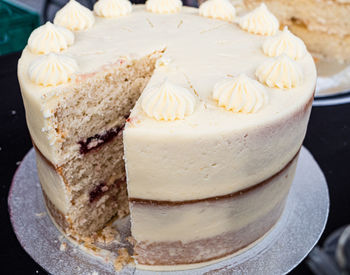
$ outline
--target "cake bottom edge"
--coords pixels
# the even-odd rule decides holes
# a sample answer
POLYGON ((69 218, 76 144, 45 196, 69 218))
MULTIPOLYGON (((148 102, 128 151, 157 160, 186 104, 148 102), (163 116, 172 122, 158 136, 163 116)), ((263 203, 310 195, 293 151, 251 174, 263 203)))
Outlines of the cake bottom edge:
POLYGON ((221 256, 215 257, 211 259, 199 262, 187 264, 167 265, 155 265, 139 264, 136 260, 135 262, 136 268, 140 270, 151 271, 182 271, 201 268, 227 260, 237 256, 247 251, 252 248, 258 244, 274 230, 278 223, 281 217, 283 212, 284 207, 283 205, 281 215, 277 219, 275 223, 265 232, 259 237, 255 240, 245 246, 241 248, 221 256))
MULTIPOLYGON (((260 242, 276 225, 282 215, 285 206, 286 198, 275 205, 276 206, 265 215, 237 231, 225 233, 215 237, 196 241, 198 244, 191 243, 184 244, 179 241, 166 243, 163 242, 150 244, 151 248, 147 246, 142 248, 142 250, 153 250, 151 251, 167 249, 166 247, 171 247, 174 249, 187 250, 187 246, 195 246, 200 245, 217 247, 230 245, 232 249, 220 255, 217 255, 213 257, 203 259, 199 261, 185 263, 167 264, 160 262, 155 262, 151 263, 146 261, 144 262, 136 256, 136 268, 144 270, 160 271, 181 270, 194 269, 213 264, 235 256, 244 252, 260 242)), ((135 246, 136 254, 140 249, 140 247, 135 246)))

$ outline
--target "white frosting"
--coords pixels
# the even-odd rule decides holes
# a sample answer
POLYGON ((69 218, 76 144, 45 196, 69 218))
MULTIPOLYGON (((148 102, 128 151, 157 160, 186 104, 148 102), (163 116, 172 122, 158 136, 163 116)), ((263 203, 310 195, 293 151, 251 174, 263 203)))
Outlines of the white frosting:
POLYGON ((37 58, 30 66, 28 71, 29 77, 35 84, 46 86, 55 86, 61 84, 66 83, 71 80, 72 75, 78 70, 78 66, 75 60, 69 57, 63 55, 59 55, 52 53, 47 54, 49 55, 44 55, 37 58))
POLYGON ((146 3, 146 9, 152 13, 167 14, 179 12, 182 6, 182 1, 180 0, 147 0, 146 3))
POLYGON ((109 18, 114 18, 127 15, 128 14, 132 12, 132 5, 130 1, 126 0, 100 0, 94 4, 94 12, 99 16, 109 18))
POLYGON ((242 74, 237 77, 231 78, 233 77, 227 78, 215 84, 213 91, 213 97, 217 102, 219 106, 231 111, 235 112, 250 113, 254 113, 261 109, 268 101, 268 96, 264 87, 258 82, 250 78, 243 74, 242 74))
POLYGON ((261 5, 249 13, 245 15, 239 19, 239 24, 242 29, 254 34, 269 36, 276 34, 279 28, 279 23, 277 18, 269 11, 263 2, 261 5))
POLYGON ((276 58, 269 59, 261 65, 260 65, 256 71, 256 75, 260 82, 266 84, 267 86, 272 88, 289 89, 299 86, 303 80, 303 74, 301 69, 298 63, 297 63, 284 54, 276 58))
POLYGON ((298 60, 303 58, 307 52, 306 46, 302 40, 294 35, 289 31, 287 25, 282 32, 273 37, 266 39, 263 45, 263 52, 268 56, 273 57, 278 56, 282 54, 285 54, 291 58, 291 59, 298 60))
POLYGON ((233 21, 235 17, 236 13, 236 11, 234 7, 229 0, 208 0, 200 5, 199 9, 199 13, 201 16, 229 21, 233 21))
POLYGON ((194 94, 186 88, 174 84, 167 80, 164 81, 164 82, 154 86, 150 86, 145 89, 143 93, 141 101, 142 107, 145 113, 149 116, 158 120, 169 120, 184 119, 184 117, 193 113, 196 104, 196 100, 194 94))
POLYGON ((56 13, 54 20, 54 24, 56 24, 67 28, 73 31, 85 30, 89 28, 94 24, 95 20, 94 16, 91 10, 90 10, 74 0, 70 0, 63 8, 56 13))
POLYGON ((38 175, 42 188, 45 193, 49 199, 55 206, 56 208, 64 214, 67 214, 70 202, 70 199, 63 179, 60 174, 43 159, 39 153, 36 153, 36 159, 38 175))
POLYGON ((236 76, 243 73, 252 79, 258 66, 269 59, 261 50, 265 37, 241 31, 237 25, 230 22, 209 19, 198 14, 198 9, 185 7, 178 13, 166 15, 147 12, 144 5, 135 5, 130 15, 121 17, 116 20, 97 17, 95 25, 87 31, 75 32, 75 42, 64 53, 77 61, 79 78, 64 85, 53 87, 45 87, 34 84, 27 75, 30 64, 39 57, 25 49, 19 62, 18 73, 27 116, 28 127, 33 140, 42 153, 55 165, 64 165, 65 159, 61 153, 62 138, 55 130, 53 115, 63 92, 70 93, 76 91, 79 79, 95 81, 89 77, 96 77, 106 65, 115 64, 122 58, 124 62, 132 64, 131 57, 138 58, 146 55, 158 49, 166 49, 163 58, 173 60, 166 67, 158 66, 148 86, 156 85, 167 77, 172 83, 196 92, 199 99, 193 114, 173 121, 157 120, 148 116, 142 109, 141 102, 137 103, 124 130, 125 157, 127 164, 130 196, 139 198, 167 200, 188 200, 224 194, 245 188, 262 180, 275 173, 289 161, 301 146, 307 124, 308 112, 297 121, 290 121, 312 98, 315 84, 316 72, 312 57, 308 54, 298 62, 304 74, 304 81, 289 93, 265 86, 270 102, 253 115, 249 114, 229 112, 218 106, 212 98, 213 86, 226 75, 236 76), (185 76, 179 83, 178 76, 170 77, 173 64, 180 68, 185 76), (278 124, 278 130, 268 134, 263 132, 278 124))
POLYGON ((60 26, 56 26, 49 22, 39 27, 32 32, 28 40, 28 47, 32 53, 39 54, 46 54, 50 52, 59 52, 68 48, 74 41, 74 34, 69 30, 60 26))
MULTIPOLYGON (((147 206, 135 204, 131 202, 131 212, 132 232, 133 237, 138 241, 161 242, 169 242, 181 240, 184 243, 192 241, 210 238, 229 232, 234 232, 240 230, 249 224, 268 214, 268 212, 286 197, 296 169, 296 160, 295 162, 278 176, 274 178, 265 186, 257 192, 253 192, 247 195, 241 197, 235 197, 208 202, 206 201, 173 206, 163 206, 151 205, 147 206), (285 176, 288 176, 287 181, 285 176)), ((207 248, 203 246, 203 253, 207 248)))

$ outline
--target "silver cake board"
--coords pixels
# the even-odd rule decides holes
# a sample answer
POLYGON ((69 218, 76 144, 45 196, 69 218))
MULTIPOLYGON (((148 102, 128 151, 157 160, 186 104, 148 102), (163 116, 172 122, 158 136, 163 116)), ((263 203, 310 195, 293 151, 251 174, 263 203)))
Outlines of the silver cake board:
MULTIPOLYGON (((329 208, 329 195, 326 180, 320 168, 309 152, 303 146, 301 150, 296 173, 288 198, 285 209, 280 219, 273 229, 268 233, 264 239, 240 254, 208 266, 192 270, 172 272, 156 272, 164 274, 168 273, 173 275, 178 274, 287 274, 304 259, 318 241, 324 229, 327 220, 329 208)), ((155 274, 150 271, 137 270, 134 266, 129 265, 119 272, 115 273, 110 256, 115 254, 115 248, 128 246, 124 238, 130 230, 128 218, 121 220, 118 225, 122 236, 122 242, 114 244, 113 251, 104 250, 95 257, 80 247, 66 240, 52 222, 46 211, 37 175, 35 160, 35 151, 31 149, 21 163, 14 176, 8 200, 11 221, 18 240, 27 253, 40 265, 51 274, 100 274, 155 274)))

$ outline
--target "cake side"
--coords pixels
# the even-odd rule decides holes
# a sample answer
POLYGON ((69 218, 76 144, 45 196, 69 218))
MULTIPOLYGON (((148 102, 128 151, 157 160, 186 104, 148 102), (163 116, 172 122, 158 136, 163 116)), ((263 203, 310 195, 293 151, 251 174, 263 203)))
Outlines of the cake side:
MULTIPOLYGON (((266 197, 261 200, 265 207, 257 207, 260 211, 249 212, 254 203, 246 205, 241 201, 235 206, 248 223, 239 223, 224 211, 229 208, 220 204, 220 198, 256 185, 278 173, 292 161, 299 150, 305 135, 315 89, 316 73, 313 59, 308 53, 286 57, 273 51, 275 58, 268 57, 263 47, 269 36, 277 38, 284 35, 275 29, 277 20, 267 12, 263 5, 259 11, 237 19, 239 25, 222 23, 199 34, 194 32, 192 36, 195 41, 207 36, 216 42, 215 54, 204 51, 199 45, 192 54, 191 65, 178 55, 176 46, 168 47, 163 57, 172 60, 166 65, 155 70, 142 95, 131 112, 124 131, 124 148, 131 215, 131 230, 136 242, 135 257, 138 267, 151 270, 176 269, 179 264, 184 268, 191 268, 189 265, 221 258, 240 250, 262 237, 276 222, 282 211, 294 172, 290 173, 290 178, 281 178, 279 184, 285 188, 280 198, 280 204, 266 197), (261 11, 266 17, 266 29, 254 28, 254 21, 261 11), (241 43, 235 43, 225 36, 226 27, 235 33, 234 38, 241 43), (241 107, 251 103, 263 106, 258 110, 241 107), (258 227, 262 230, 253 234, 243 234, 258 227), (212 199, 216 204, 206 208, 204 204, 212 199), (238 244, 232 245, 239 234, 242 238, 238 244), (219 86, 219 96, 215 99, 214 92, 219 86), (255 83, 256 78, 264 87, 255 83), (226 248, 225 239, 230 241, 226 248), (253 88, 256 94, 250 94, 253 88), (227 226, 221 226, 226 220, 227 226), (203 205, 196 205, 200 201, 203 205)), ((288 34, 288 47, 297 47, 304 44, 288 34)), ((153 20, 153 28, 159 27, 153 20)))
MULTIPOLYGON (((313 92, 307 101, 293 112, 283 117, 275 116, 272 121, 253 127, 245 127, 241 129, 217 129, 214 125, 210 125, 211 133, 201 132, 199 127, 190 132, 179 132, 175 130, 167 132, 149 127, 142 127, 138 128, 137 117, 132 114, 124 132, 124 147, 128 180, 128 193, 131 198, 135 198, 155 200, 178 201, 200 199, 215 196, 219 196, 242 190, 268 178, 279 171, 291 160, 301 147, 305 134, 313 100, 313 92), (154 152, 160 152, 156 156, 154 152)), ((210 121, 211 112, 205 117, 210 121)), ((172 126, 176 129, 175 123, 171 123, 172 126)))
POLYGON ((188 202, 159 202, 155 201, 131 199, 132 219, 137 220, 133 227, 133 235, 136 240, 143 240, 136 243, 135 250, 136 262, 146 269, 152 269, 159 265, 169 265, 194 264, 217 259, 237 252, 263 236, 276 223, 282 212, 287 195, 294 176, 298 155, 296 155, 282 170, 265 181, 245 190, 219 197, 188 202))

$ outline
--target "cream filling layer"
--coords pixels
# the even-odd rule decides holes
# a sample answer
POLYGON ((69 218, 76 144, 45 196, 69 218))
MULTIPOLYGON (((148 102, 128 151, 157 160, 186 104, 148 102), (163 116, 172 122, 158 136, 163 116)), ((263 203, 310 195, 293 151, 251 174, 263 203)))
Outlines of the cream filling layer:
POLYGON ((240 195, 229 198, 178 205, 160 205, 149 203, 130 203, 132 226, 132 236, 139 242, 171 242, 180 241, 184 243, 197 240, 215 237, 225 233, 238 231, 248 225, 269 213, 275 206, 286 198, 295 173, 297 158, 295 158, 290 166, 276 176, 269 182, 257 188, 240 195))

